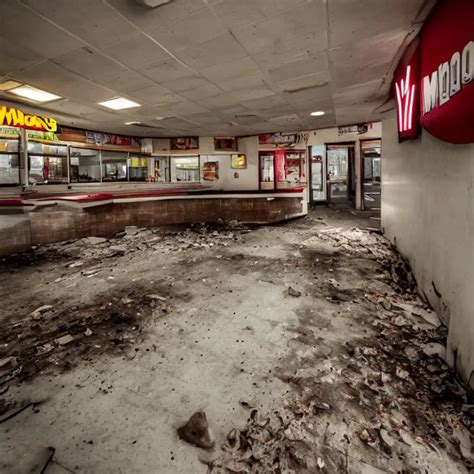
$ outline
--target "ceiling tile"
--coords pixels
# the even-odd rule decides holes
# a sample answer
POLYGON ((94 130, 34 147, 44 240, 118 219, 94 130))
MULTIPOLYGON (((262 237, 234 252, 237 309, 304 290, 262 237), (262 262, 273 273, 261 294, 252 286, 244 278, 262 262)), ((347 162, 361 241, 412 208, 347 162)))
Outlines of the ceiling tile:
POLYGON ((327 52, 317 54, 307 54, 302 57, 295 58, 287 63, 280 65, 268 69, 268 75, 270 80, 276 82, 281 82, 304 76, 306 76, 328 70, 327 52))
POLYGON ((179 53, 179 58, 193 68, 197 69, 211 66, 232 60, 237 61, 247 56, 246 52, 238 42, 227 33, 202 44, 187 49, 179 53))
POLYGON ((210 40, 225 33, 226 31, 220 22, 216 21, 216 17, 211 10, 206 8, 201 10, 178 21, 174 21, 161 26, 153 30, 148 29, 149 34, 163 45, 169 50, 175 53, 183 49, 192 47, 210 40))
POLYGON ((87 78, 93 81, 104 84, 113 80, 122 73, 127 70, 125 66, 121 65, 98 52, 86 47, 53 59, 55 63, 76 74, 87 78))
POLYGON ((42 61, 43 58, 31 50, 20 45, 14 41, 0 36, 0 74, 6 74, 14 71, 42 61))
POLYGON ((166 28, 169 24, 174 23, 195 13, 202 9, 207 9, 207 3, 203 0, 184 0, 174 1, 168 4, 163 5, 156 8, 144 8, 134 1, 128 0, 105 0, 107 4, 114 8, 139 27, 146 31, 153 31, 160 28, 166 28))
MULTIPOLYGON (((245 27, 239 28, 233 31, 233 34, 251 55, 261 53, 276 52, 287 49, 292 45, 299 42, 306 44, 309 39, 313 41, 322 41, 323 36, 315 33, 324 31, 323 12, 321 2, 312 2, 282 13, 271 16, 245 27)), ((324 49, 323 44, 321 49, 324 49)))
POLYGON ((284 81, 279 81, 275 83, 281 88, 285 92, 292 92, 308 88, 324 86, 330 82, 330 76, 329 71, 322 71, 317 73, 306 76, 298 77, 284 81))
POLYGON ((168 59, 159 62, 152 66, 147 67, 141 70, 146 76, 160 83, 177 79, 188 76, 192 76, 194 73, 190 68, 186 66, 174 59, 168 59))
POLYGON ((2 0, 0 3, 0 36, 7 38, 19 45, 25 48, 33 51, 43 58, 52 58, 80 48, 84 44, 66 32, 55 26, 28 9, 22 6, 13 0, 2 0))
POLYGON ((60 66, 48 61, 46 61, 37 65, 31 66, 16 72, 11 76, 16 80, 21 81, 46 90, 61 96, 70 98, 76 101, 84 101, 87 103, 94 103, 108 99, 115 94, 112 90, 93 83, 72 72, 66 70, 60 66))
POLYGON ((203 68, 199 68, 200 74, 213 82, 229 80, 242 76, 255 74, 260 72, 260 69, 253 59, 249 55, 241 58, 237 61, 233 60, 220 62, 219 64, 203 68))
POLYGON ((216 86, 208 82, 208 83, 180 93, 184 97, 190 100, 204 99, 206 98, 213 97, 220 94, 223 91, 216 86))
POLYGON ((255 0, 229 0, 225 1, 222 1, 212 6, 214 11, 220 20, 226 27, 231 29, 248 25, 265 17, 265 15, 258 7, 255 0))
POLYGON ((417 13, 425 2, 421 0, 332 0, 328 2, 330 37, 330 47, 334 48, 344 45, 348 45, 365 38, 369 39, 374 36, 381 35, 395 29, 410 29, 412 21, 416 18, 417 13))
POLYGON ((177 102, 182 101, 182 98, 178 95, 171 92, 163 86, 156 84, 133 91, 130 95, 139 101, 145 101, 150 104, 155 105, 162 105, 169 104, 177 102))
POLYGON ((148 87, 156 85, 152 80, 134 71, 130 70, 120 70, 118 74, 106 80, 100 82, 107 87, 114 90, 128 94, 133 95, 136 90, 140 90, 148 87))
POLYGON ((151 65, 155 65, 161 61, 172 58, 167 52, 153 40, 141 33, 137 33, 132 37, 124 41, 119 42, 103 50, 104 54, 108 55, 117 60, 133 68, 143 68, 151 65))
POLYGON ((22 0, 22 2, 41 14, 56 24, 62 27, 80 38, 86 42, 100 48, 105 48, 124 41, 128 38, 132 37, 136 34, 136 30, 131 27, 130 23, 108 6, 105 2, 94 0, 58 0, 54 1, 48 0, 22 0), (80 21, 81 18, 87 19, 87 21, 80 21))

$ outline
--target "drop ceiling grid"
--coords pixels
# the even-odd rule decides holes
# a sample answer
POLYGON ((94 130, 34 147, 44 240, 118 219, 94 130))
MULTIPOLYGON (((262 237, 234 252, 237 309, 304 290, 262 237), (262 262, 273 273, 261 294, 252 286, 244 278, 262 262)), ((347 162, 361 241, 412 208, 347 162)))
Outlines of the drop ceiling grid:
MULTIPOLYGON (((338 120, 338 107, 345 120, 359 121, 375 118, 367 104, 376 106, 384 100, 381 87, 397 49, 412 26, 423 0, 385 0, 386 8, 380 9, 380 0, 237 0, 176 0, 168 5, 148 10, 136 5, 135 0, 83 0, 73 7, 68 0, 2 0, 0 7, 0 42, 12 51, 12 58, 0 48, 0 69, 7 68, 2 74, 60 94, 70 101, 68 107, 52 103, 46 108, 72 122, 76 103, 78 124, 89 118, 105 132, 120 125, 120 130, 130 130, 122 122, 136 119, 163 128, 163 123, 153 121, 154 116, 168 116, 180 124, 211 131, 216 129, 216 119, 225 120, 219 128, 232 134, 232 123, 245 113, 226 114, 226 109, 255 115, 257 125, 266 130, 270 127, 291 128, 335 125, 338 120), (96 103, 121 95, 143 104, 143 108, 119 112, 106 111, 96 103), (319 107, 326 108, 327 116, 319 121, 309 117, 309 111, 319 107), (27 27, 32 30, 26 45, 16 33, 27 27), (40 47, 48 35, 63 40, 44 48, 40 47), (41 41, 32 49, 35 27, 42 35, 41 41), (192 120, 192 115, 202 114, 199 123, 192 120), (378 48, 369 38, 377 34, 378 48), (366 68, 365 57, 372 57, 370 67, 366 68), (48 67, 57 72, 48 75, 48 67), (95 110, 86 114, 84 107, 95 110)), ((238 124, 235 129, 258 133, 255 124, 238 124)), ((149 135, 152 131, 133 127, 135 134, 149 135)), ((161 128, 156 133, 162 135, 167 131, 161 128)))

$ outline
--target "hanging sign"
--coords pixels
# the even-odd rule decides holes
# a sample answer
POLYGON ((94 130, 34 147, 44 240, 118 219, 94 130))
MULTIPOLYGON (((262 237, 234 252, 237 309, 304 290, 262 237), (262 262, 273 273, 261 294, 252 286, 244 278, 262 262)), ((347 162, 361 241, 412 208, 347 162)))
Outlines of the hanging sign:
POLYGON ((338 127, 338 135, 340 136, 350 134, 358 134, 358 135, 366 133, 372 126, 372 124, 370 123, 360 123, 362 124, 358 124, 346 126, 342 126, 338 127))
POLYGON ((424 25, 420 37, 421 60, 420 69, 420 76, 422 92, 421 121, 424 128, 433 135, 442 140, 453 143, 474 143, 474 2, 470 0, 444 0, 434 10, 424 25))
POLYGON ((292 145, 303 142, 305 138, 303 134, 299 133, 285 133, 280 132, 276 133, 272 133, 260 134, 258 137, 259 141, 259 145, 292 145))
POLYGON ((85 134, 86 138, 86 142, 100 146, 108 145, 127 146, 139 147, 140 145, 139 140, 133 137, 96 132, 86 131, 85 134))
POLYGON ((3 125, 41 131, 50 132, 56 132, 58 127, 57 120, 49 117, 29 114, 25 114, 19 109, 2 105, 0 107, 0 126, 3 125))

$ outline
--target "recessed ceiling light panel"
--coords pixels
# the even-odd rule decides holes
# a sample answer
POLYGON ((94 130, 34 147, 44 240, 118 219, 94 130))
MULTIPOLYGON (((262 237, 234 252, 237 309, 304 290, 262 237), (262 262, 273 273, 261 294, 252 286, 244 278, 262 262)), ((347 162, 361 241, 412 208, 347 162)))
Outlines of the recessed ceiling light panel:
POLYGON ((7 91, 18 87, 22 85, 22 84, 12 80, 7 80, 7 81, 0 83, 0 90, 3 91, 7 91))
POLYGON ((117 98, 101 102, 98 104, 110 109, 117 110, 127 109, 130 108, 139 107, 142 105, 135 102, 125 98, 119 97, 117 98))
POLYGON ((61 97, 51 93, 42 90, 28 85, 23 85, 18 87, 8 90, 8 92, 16 95, 33 101, 42 103, 49 102, 54 100, 61 99, 61 97))
POLYGON ((309 115, 314 116, 321 116, 325 115, 325 112, 323 111, 317 111, 313 112, 309 115))

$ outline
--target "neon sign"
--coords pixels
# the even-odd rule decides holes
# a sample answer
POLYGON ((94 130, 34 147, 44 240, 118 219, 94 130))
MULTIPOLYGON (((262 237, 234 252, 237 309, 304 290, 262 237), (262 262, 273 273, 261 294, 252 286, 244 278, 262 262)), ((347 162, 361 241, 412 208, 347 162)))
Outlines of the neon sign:
POLYGON ((437 107, 446 103, 464 87, 471 83, 474 79, 474 41, 469 41, 463 49, 462 53, 458 51, 453 54, 449 62, 445 60, 431 75, 426 75, 423 79, 423 113, 427 114, 437 107))
POLYGON ((411 73, 411 67, 409 64, 406 69, 406 73, 405 78, 400 79, 400 83, 396 82, 395 84, 396 88, 399 133, 410 132, 413 128, 413 121, 414 103, 416 87, 416 84, 412 83, 410 75, 411 73))
POLYGON ((0 106, 0 126, 4 125, 28 129, 47 132, 56 132, 58 128, 57 120, 49 117, 25 114, 20 110, 15 108, 9 108, 5 106, 0 106))

